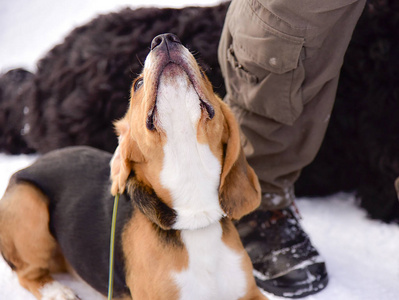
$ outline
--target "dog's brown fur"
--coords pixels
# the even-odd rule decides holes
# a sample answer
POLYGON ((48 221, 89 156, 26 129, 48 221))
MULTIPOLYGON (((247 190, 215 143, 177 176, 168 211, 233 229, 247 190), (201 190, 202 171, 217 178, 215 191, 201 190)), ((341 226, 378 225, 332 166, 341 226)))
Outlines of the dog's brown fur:
POLYGON ((19 183, 11 182, 0 202, 0 243, 3 256, 16 272, 21 285, 30 291, 40 300, 41 295, 39 289, 47 283, 54 281, 49 273, 66 272, 66 265, 56 241, 49 231, 49 214, 48 207, 49 199, 36 187, 27 183, 19 183))

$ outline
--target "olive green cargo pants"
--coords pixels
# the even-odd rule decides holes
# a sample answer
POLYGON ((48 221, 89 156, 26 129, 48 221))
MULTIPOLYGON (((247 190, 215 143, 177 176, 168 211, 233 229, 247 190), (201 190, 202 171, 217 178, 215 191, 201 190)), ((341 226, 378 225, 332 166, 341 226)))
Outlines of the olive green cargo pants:
POLYGON ((225 98, 232 108, 242 129, 244 150, 249 162, 255 170, 259 178, 264 195, 262 205, 266 210, 287 207, 294 199, 293 186, 303 167, 309 164, 315 157, 323 140, 335 98, 339 75, 344 56, 356 24, 365 4, 365 0, 233 0, 227 14, 220 42, 218 56, 226 84, 227 94, 225 98))

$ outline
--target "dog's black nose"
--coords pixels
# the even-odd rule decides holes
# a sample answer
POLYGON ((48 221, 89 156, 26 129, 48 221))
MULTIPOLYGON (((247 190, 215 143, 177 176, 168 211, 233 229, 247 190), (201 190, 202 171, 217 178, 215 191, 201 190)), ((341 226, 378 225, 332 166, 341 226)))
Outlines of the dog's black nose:
POLYGON ((169 33, 165 33, 167 34, 161 34, 157 36, 152 40, 151 45, 151 50, 163 44, 167 45, 169 44, 176 43, 181 44, 181 42, 177 36, 173 34, 169 33))

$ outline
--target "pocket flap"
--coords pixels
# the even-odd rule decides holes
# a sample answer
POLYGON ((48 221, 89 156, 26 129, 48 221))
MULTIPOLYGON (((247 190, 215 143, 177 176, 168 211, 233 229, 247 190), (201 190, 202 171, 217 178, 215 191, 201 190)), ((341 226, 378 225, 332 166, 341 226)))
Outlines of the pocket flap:
POLYGON ((282 74, 292 70, 297 67, 304 40, 303 38, 295 37, 288 37, 279 32, 278 35, 270 30, 265 30, 263 37, 257 37, 248 35, 238 31, 234 40, 233 41, 234 48, 238 57, 242 55, 250 58, 255 63, 271 72, 278 74, 282 74))

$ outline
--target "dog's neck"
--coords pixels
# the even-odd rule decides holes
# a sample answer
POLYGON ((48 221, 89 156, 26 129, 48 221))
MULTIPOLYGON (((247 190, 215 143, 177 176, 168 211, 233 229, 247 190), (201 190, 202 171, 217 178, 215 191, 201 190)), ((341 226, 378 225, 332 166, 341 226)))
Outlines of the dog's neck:
POLYGON ((176 223, 171 227, 178 230, 185 229, 196 229, 205 227, 220 220, 224 213, 220 206, 218 190, 221 171, 221 163, 211 151, 209 145, 199 143, 197 137, 197 127, 202 113, 198 94, 185 76, 178 76, 173 80, 160 80, 157 104, 158 114, 160 123, 167 137, 167 141, 163 148, 164 154, 163 166, 160 175, 160 181, 163 187, 169 190, 172 199, 173 207, 177 214, 176 223))
MULTIPOLYGON (((166 204, 159 198, 154 190, 137 179, 136 175, 132 172, 129 177, 127 187, 127 191, 130 198, 134 206, 140 210, 150 221, 162 230, 170 230, 175 229, 175 224, 177 220, 178 215, 177 211, 170 207, 166 204)), ((221 219, 224 220, 225 218, 221 219)))
POLYGON ((192 144, 188 143, 177 149, 172 144, 178 145, 183 143, 176 143, 171 140, 165 146, 165 164, 161 174, 161 183, 168 188, 171 193, 173 203, 173 207, 177 214, 176 223, 171 227, 174 229, 196 229, 205 227, 215 222, 219 221, 223 214, 219 201, 218 191, 220 172, 219 163, 213 155, 207 145, 192 144))

